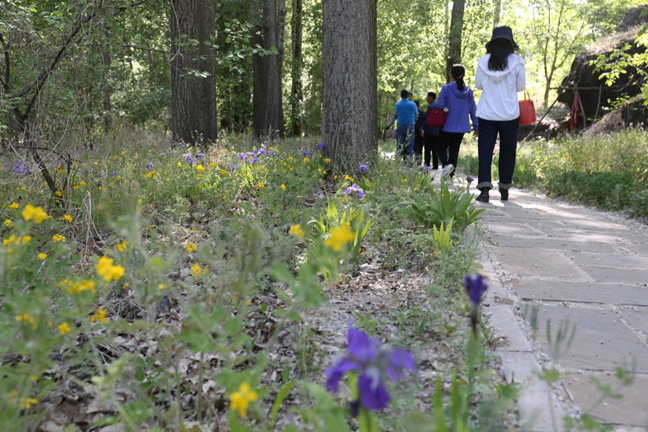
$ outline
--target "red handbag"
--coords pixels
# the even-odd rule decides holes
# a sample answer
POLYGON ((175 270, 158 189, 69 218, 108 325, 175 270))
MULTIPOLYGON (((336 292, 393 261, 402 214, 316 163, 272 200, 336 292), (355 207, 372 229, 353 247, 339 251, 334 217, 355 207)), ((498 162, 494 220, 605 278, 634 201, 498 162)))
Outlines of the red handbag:
POLYGON ((441 109, 429 109, 427 112, 427 125, 431 127, 439 128, 443 128, 448 117, 448 113, 441 109))
POLYGON ((536 113, 534 103, 530 98, 528 93, 525 89, 524 95, 525 99, 519 101, 520 114, 519 121, 519 125, 531 125, 536 123, 536 113))

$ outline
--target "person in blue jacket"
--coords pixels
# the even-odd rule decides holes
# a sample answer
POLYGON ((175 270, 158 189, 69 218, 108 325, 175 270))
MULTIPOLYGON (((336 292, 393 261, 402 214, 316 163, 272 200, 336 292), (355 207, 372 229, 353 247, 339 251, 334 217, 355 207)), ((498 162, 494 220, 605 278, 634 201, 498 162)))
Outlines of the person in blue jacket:
POLYGON ((395 104, 397 116, 397 127, 396 131, 397 145, 397 155, 402 152, 404 160, 413 156, 414 142, 415 138, 414 131, 416 121, 418 113, 418 109, 415 103, 409 100, 409 92, 406 90, 401 90, 401 96, 402 100, 395 104))
POLYGON ((437 144, 437 153, 443 168, 442 177, 454 176, 454 171, 457 165, 460 148, 464 135, 471 132, 470 120, 472 120, 472 129, 475 135, 478 135, 478 120, 476 114, 476 105, 473 92, 464 82, 465 68, 461 65, 454 65, 451 70, 452 82, 442 87, 436 106, 440 109, 448 108, 448 116, 445 124, 440 132, 437 144))

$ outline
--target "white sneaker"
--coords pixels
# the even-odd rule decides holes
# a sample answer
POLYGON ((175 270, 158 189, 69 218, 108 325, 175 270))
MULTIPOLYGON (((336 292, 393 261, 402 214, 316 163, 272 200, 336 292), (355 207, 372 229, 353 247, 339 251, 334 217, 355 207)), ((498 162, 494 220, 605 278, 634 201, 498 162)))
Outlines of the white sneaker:
POLYGON ((446 179, 454 172, 455 168, 452 164, 449 164, 443 168, 442 172, 442 176, 445 180, 446 179))

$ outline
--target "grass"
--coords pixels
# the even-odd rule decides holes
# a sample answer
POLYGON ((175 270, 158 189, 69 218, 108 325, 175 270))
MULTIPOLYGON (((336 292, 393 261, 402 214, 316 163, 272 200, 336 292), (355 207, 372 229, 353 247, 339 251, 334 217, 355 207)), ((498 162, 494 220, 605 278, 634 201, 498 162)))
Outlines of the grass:
MULTIPOLYGON (((526 145, 519 150, 514 180, 517 187, 546 192, 550 196, 559 197, 606 210, 619 211, 641 220, 648 220, 648 132, 638 129, 611 134, 592 136, 564 136, 549 142, 535 142, 526 145)), ((471 146, 462 153, 462 161, 467 170, 475 175, 479 169, 475 146, 471 146)), ((498 157, 493 162, 493 176, 497 179, 497 169, 498 157)))
MULTIPOLYGON (((93 152, 71 146, 50 154, 46 162, 57 184, 53 195, 29 159, 5 156, 0 169, 1 194, 0 259, 0 357, 0 423, 9 431, 35 430, 44 421, 54 422, 60 401, 73 406, 80 415, 61 420, 60 429, 75 428, 74 422, 98 428, 115 424, 126 430, 211 430, 214 424, 228 424, 231 430, 270 430, 267 414, 274 401, 280 407, 288 390, 300 382, 300 407, 281 410, 277 421, 287 425, 300 416, 305 425, 343 413, 345 421, 354 422, 337 401, 331 403, 316 385, 324 380, 323 366, 331 362, 320 335, 305 326, 304 315, 317 312, 342 284, 351 285, 361 265, 371 263, 384 275, 428 274, 433 283, 413 309, 385 307, 385 314, 355 316, 367 330, 384 340, 390 338, 385 323, 398 324, 398 334, 414 350, 429 349, 431 333, 441 346, 453 347, 443 368, 448 374, 464 372, 465 301, 460 287, 464 273, 475 270, 475 237, 452 230, 452 246, 439 255, 433 236, 437 215, 408 217, 408 198, 414 194, 443 203, 424 173, 384 159, 370 161, 370 171, 326 179, 330 164, 310 139, 263 144, 243 136, 231 136, 206 149, 169 147, 160 139, 142 132, 124 131, 115 138, 96 144, 93 152), (244 411, 246 418, 229 409, 230 399, 245 384, 259 396, 244 411), (345 191, 354 183, 363 188, 366 198, 345 191), (34 218, 29 205, 50 216, 46 219, 34 218), (97 403, 106 404, 99 415, 88 408, 97 403), (417 225, 418 218, 434 222, 417 225)), ((405 424, 411 409, 425 410, 430 397, 409 390, 393 404, 391 414, 378 416, 384 425, 405 424)), ((405 386, 430 389, 435 384, 411 380, 405 386)), ((450 217, 454 200, 446 200, 444 217, 450 217)), ((485 394, 465 396, 485 401, 485 394)))

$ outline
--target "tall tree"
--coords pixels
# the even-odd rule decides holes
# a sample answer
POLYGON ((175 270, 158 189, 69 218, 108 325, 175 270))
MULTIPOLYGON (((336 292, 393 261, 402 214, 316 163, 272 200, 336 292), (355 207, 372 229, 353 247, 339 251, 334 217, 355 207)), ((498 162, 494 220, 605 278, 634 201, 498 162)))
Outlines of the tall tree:
POLYGON ((284 136, 284 129, 282 72, 284 48, 284 38, 286 7, 286 0, 252 0, 252 9, 253 19, 260 20, 260 26, 257 26, 256 37, 263 49, 274 53, 270 55, 256 55, 253 60, 254 87, 253 96, 254 112, 253 119, 255 135, 260 136, 284 136))
POLYGON ((212 141, 216 139, 218 127, 217 122, 216 93, 215 83, 216 67, 215 55, 211 40, 215 33, 215 2, 199 0, 171 0, 171 26, 172 48, 171 74, 173 142, 182 142, 194 144, 199 141, 212 141))
POLYGON ((294 136, 301 136, 303 127, 302 122, 303 87, 302 82, 303 58, 302 47, 303 27, 302 11, 303 13, 303 4, 302 0, 292 0, 292 14, 291 23, 292 35, 291 39, 292 45, 292 55, 291 76, 292 80, 291 103, 291 115, 292 131, 294 136))
POLYGON ((450 80, 450 71, 453 65, 461 63, 462 59, 462 37, 464 20, 465 0, 453 0, 452 15, 449 36, 449 46, 446 66, 447 72, 447 79, 450 80))
POLYGON ((377 149, 377 133, 378 129, 377 114, 377 0, 323 0, 323 119, 322 134, 326 155, 333 160, 333 165, 336 172, 357 170, 358 163, 374 155, 377 149))
POLYGON ((502 0, 495 0, 494 6, 493 27, 498 27, 500 23, 501 18, 502 6, 502 0))

